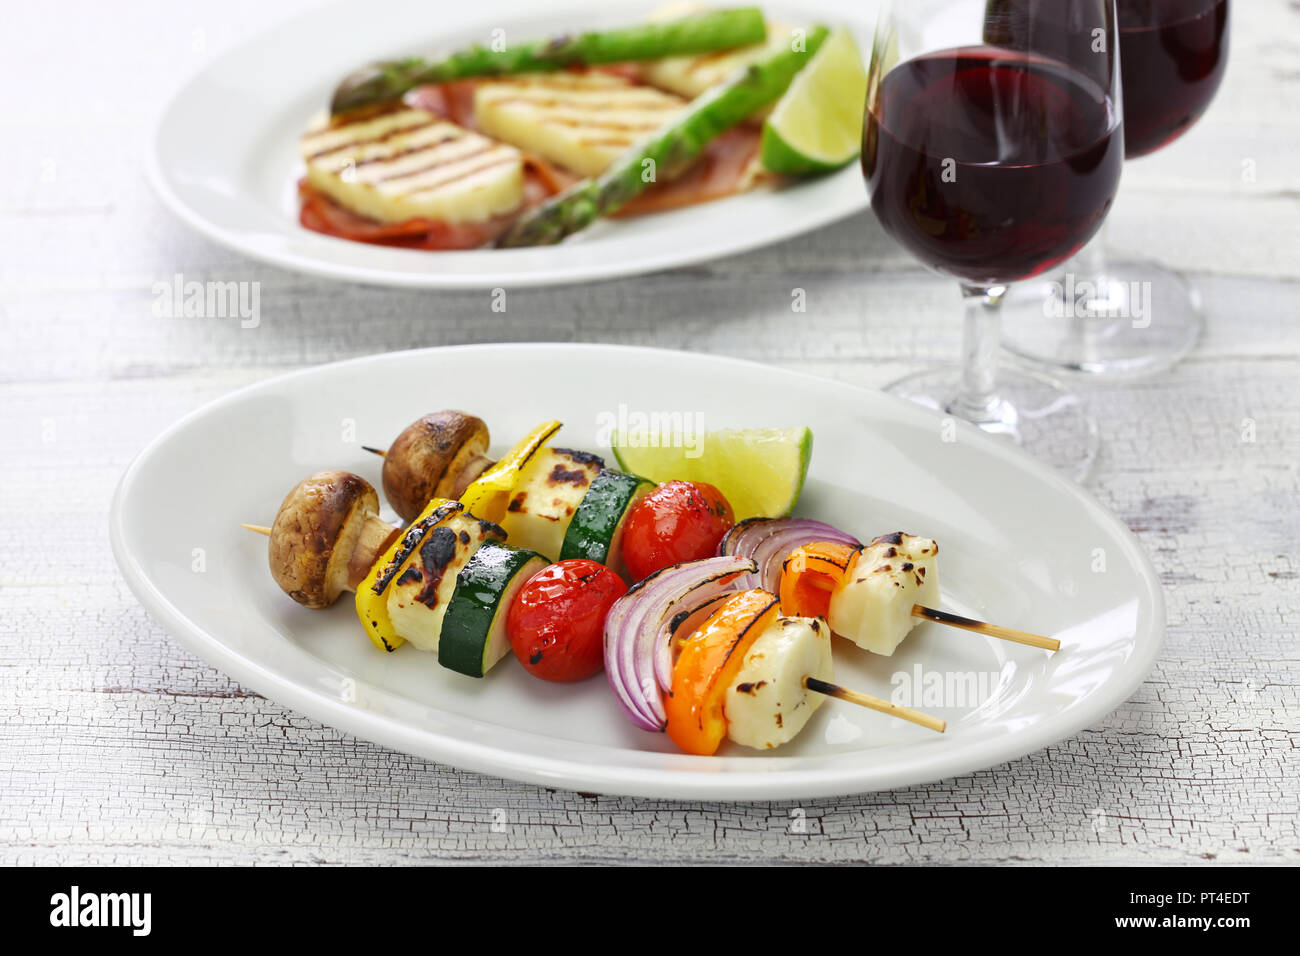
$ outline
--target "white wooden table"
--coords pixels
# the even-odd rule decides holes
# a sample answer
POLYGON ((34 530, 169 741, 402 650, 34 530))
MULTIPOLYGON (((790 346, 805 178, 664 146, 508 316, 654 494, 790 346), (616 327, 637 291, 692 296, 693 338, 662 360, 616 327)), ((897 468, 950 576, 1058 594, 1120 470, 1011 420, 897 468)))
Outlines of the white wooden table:
POLYGON ((166 212, 145 185, 141 164, 151 118, 169 91, 204 59, 308 0, 132 4, 81 3, 7 8, 0 57, 9 91, 0 128, 0 423, 0 863, 539 861, 1300 862, 1296 731, 1300 588, 1300 7, 1284 0, 1237 0, 1229 78, 1208 116, 1175 148, 1127 168, 1112 235, 1192 275, 1206 296, 1210 329, 1195 355, 1161 379, 1092 391, 1105 447, 1093 488, 1143 539, 1166 584, 1170 630, 1162 660, 1132 700, 1079 736, 1007 765, 931 786, 806 804, 688 805, 548 791, 428 763, 340 734, 255 695, 184 651, 138 606, 116 571, 106 539, 106 510, 116 480, 133 455, 172 420, 235 387, 293 368, 376 351, 506 339, 620 342, 732 353, 876 387, 920 366, 956 356, 959 308, 951 284, 924 274, 864 215, 788 244, 693 269, 581 288, 511 292, 507 314, 493 313, 487 293, 429 295, 326 283, 262 266, 201 239, 166 212), (253 331, 230 319, 155 319, 150 286, 179 272, 189 279, 260 280, 262 323, 253 331), (808 313, 790 322, 791 288, 807 289, 808 313))

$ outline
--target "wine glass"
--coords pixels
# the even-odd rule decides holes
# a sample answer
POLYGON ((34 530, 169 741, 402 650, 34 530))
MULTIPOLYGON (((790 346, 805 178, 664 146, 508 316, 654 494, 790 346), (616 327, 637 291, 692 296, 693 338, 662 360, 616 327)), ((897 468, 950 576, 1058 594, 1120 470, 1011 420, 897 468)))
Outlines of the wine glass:
POLYGON ((1075 477, 1086 475, 1097 452, 1097 431, 1082 404, 1047 378, 1027 373, 998 373, 1000 306, 1010 283, 1041 275, 1070 259, 1097 231, 1111 206, 1120 178, 1124 148, 1119 97, 1115 0, 1059 0, 1037 14, 1028 31, 1003 30, 996 10, 984 0, 887 0, 881 8, 869 66, 862 163, 873 210, 888 233, 929 268, 958 280, 965 303, 963 368, 921 372, 891 385, 889 391, 1006 436, 1075 477), (1052 36, 1051 54, 1041 52, 1043 36, 1052 36))
MULTIPOLYGON (((1109 376, 1134 376, 1164 370, 1179 361, 1197 342, 1205 322, 1198 293, 1178 274, 1146 259, 1110 254, 1104 231, 1051 281, 1023 286, 1005 303, 1004 344, 1024 364, 1045 372, 1071 372, 1109 376)), ((1201 116, 1215 96, 1226 70, 1229 33, 1229 0, 1116 0, 1120 44, 1126 155, 1129 160, 1155 152, 1182 136, 1201 116)), ((1022 27, 1041 14, 1044 4, 1061 0, 989 0, 1022 27)))

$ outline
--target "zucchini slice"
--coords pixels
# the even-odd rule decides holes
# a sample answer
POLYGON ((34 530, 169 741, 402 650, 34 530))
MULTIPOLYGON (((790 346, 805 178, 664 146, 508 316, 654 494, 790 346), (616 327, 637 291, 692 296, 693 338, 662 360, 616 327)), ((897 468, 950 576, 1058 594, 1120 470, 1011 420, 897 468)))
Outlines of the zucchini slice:
POLYGON ((458 575, 454 592, 445 612, 438 650, 439 663, 452 670, 471 677, 481 677, 511 649, 506 626, 508 611, 517 593, 526 581, 551 562, 535 552, 486 541, 481 545, 458 575))
POLYGON ((654 483, 636 476, 603 469, 596 477, 580 503, 566 532, 560 553, 560 560, 583 558, 606 564, 626 579, 627 571, 622 555, 621 541, 625 522, 633 506, 655 488, 654 483))

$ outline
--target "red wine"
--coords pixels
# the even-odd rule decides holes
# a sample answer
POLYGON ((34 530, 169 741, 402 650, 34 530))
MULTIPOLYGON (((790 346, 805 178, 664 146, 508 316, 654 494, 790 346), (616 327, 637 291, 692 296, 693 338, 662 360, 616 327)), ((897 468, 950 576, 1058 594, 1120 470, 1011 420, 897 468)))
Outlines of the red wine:
POLYGON ((926 265, 975 285, 997 285, 1037 275, 1070 258, 1097 230, 1115 196, 1122 166, 1122 138, 1112 101, 1099 85, 1054 60, 978 45, 924 55, 898 65, 883 78, 874 106, 866 115, 862 161, 874 212, 890 234, 926 265))
POLYGON ((1226 69, 1228 42, 1228 0, 1118 0, 1126 153, 1130 158, 1156 151, 1182 134, 1201 116, 1216 93, 1226 69))
MULTIPOLYGON (((1122 78, 1126 155, 1131 158, 1151 153, 1183 134, 1201 116, 1216 93, 1227 66, 1229 0, 1116 0, 1122 78)), ((1088 63, 1087 52, 1093 42, 1093 31, 1101 24, 1096 0, 986 0, 984 42, 1053 57, 1077 66, 1088 63)))

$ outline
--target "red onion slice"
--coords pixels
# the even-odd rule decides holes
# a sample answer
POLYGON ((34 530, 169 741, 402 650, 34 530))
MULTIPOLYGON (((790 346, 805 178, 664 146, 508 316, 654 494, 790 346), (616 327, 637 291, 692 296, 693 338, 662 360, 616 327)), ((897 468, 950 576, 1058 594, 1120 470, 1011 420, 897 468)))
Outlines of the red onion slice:
POLYGON ((639 582, 611 607, 604 626, 604 651, 606 676, 617 698, 637 726, 650 731, 664 731, 667 721, 661 688, 670 687, 672 662, 671 641, 674 626, 706 604, 736 587, 733 576, 758 570, 753 560, 736 556, 722 556, 671 566, 639 582))
POLYGON ((719 547, 720 554, 753 559, 757 565, 758 570, 734 582, 737 589, 761 588, 778 594, 782 565, 792 551, 803 545, 819 541, 840 542, 854 546, 863 545, 859 540, 827 523, 811 519, 797 518, 779 518, 775 519, 753 518, 738 523, 724 537, 719 547))

